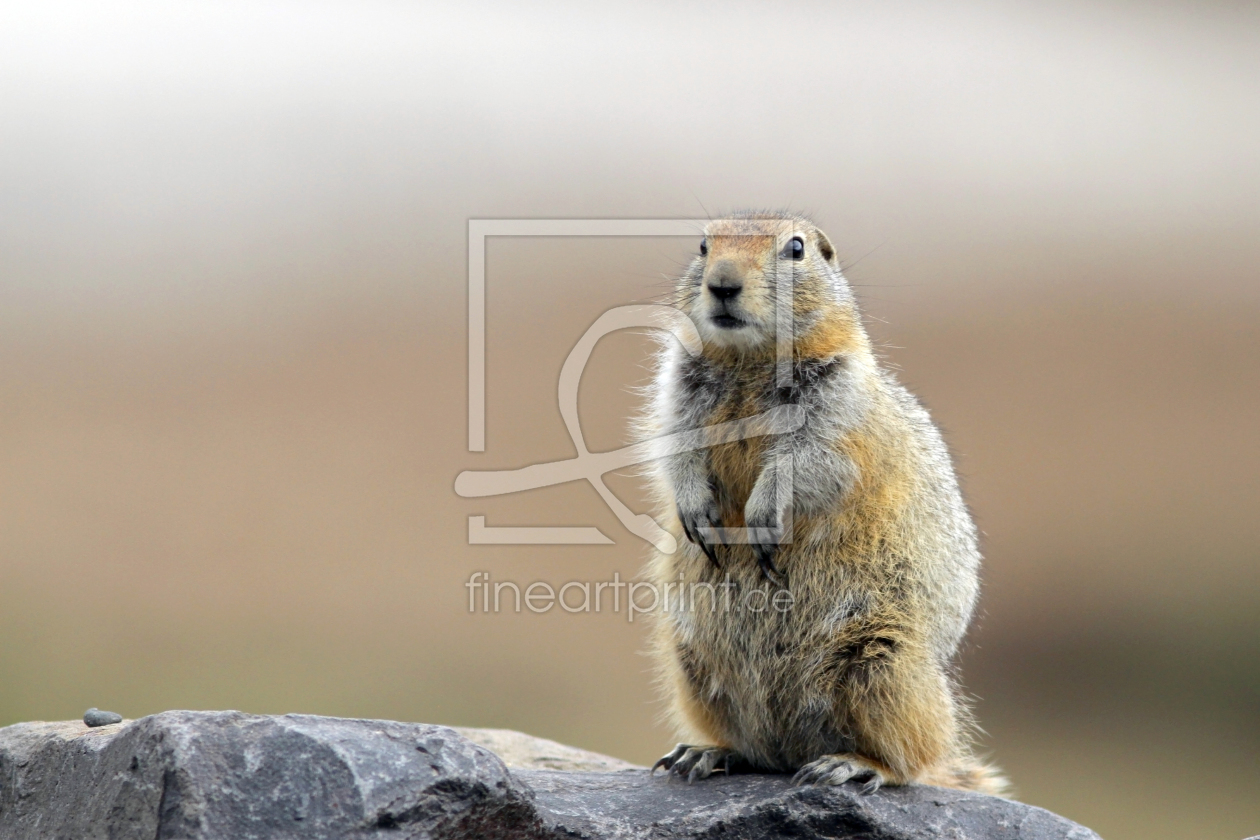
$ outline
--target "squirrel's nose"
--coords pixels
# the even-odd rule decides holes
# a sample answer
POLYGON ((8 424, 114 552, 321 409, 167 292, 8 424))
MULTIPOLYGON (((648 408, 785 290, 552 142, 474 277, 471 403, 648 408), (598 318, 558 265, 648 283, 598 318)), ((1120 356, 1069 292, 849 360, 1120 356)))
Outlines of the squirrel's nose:
POLYGON ((742 291, 743 285, 739 269, 729 260, 721 260, 712 266, 707 273, 706 282, 707 287, 713 296, 719 300, 724 301, 734 298, 742 291))

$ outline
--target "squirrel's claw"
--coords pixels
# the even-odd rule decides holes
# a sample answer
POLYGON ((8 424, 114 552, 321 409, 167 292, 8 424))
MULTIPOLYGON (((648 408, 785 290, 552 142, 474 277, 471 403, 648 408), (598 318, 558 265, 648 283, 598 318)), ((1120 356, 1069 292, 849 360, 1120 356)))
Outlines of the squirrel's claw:
POLYGON ((679 509, 678 516, 685 535, 689 541, 698 546, 715 567, 721 571, 722 567, 717 557, 715 546, 708 543, 702 535, 702 528, 717 528, 721 526, 721 521, 715 506, 703 512, 685 514, 679 509))
POLYGON ((756 554, 759 567, 766 579, 776 586, 786 589, 786 581, 782 574, 774 565, 773 558, 777 545, 769 545, 755 544, 753 547, 756 554))
POLYGON ((776 586, 786 588, 785 576, 775 567, 774 558, 780 548, 780 544, 784 536, 783 519, 782 515, 772 517, 764 513, 749 513, 747 519, 750 545, 756 557, 761 572, 767 580, 776 586))
POLYGON ((792 784, 797 786, 814 785, 824 786, 833 785, 840 785, 851 780, 865 782, 861 789, 862 793, 868 795, 877 791, 886 779, 880 767, 873 762, 855 755, 846 754, 824 756, 800 768, 792 780, 792 784))
POLYGON ((679 743, 671 752, 657 761, 650 770, 653 774, 657 768, 664 767, 670 777, 686 778, 689 784, 708 777, 715 771, 731 772, 732 760, 737 767, 742 759, 730 749, 714 746, 693 746, 679 743))
POLYGON ((674 765, 691 747, 685 744, 678 744, 672 751, 659 759, 652 767, 649 774, 653 776, 657 769, 663 768, 668 772, 674 765))
POLYGON ((702 540, 697 543, 716 569, 721 570, 722 567, 717 558, 715 548, 702 540))

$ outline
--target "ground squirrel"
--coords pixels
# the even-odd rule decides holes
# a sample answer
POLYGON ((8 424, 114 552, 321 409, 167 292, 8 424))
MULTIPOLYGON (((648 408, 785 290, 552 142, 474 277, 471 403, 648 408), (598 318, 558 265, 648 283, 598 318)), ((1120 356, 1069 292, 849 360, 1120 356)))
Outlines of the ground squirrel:
POLYGON ((971 755, 968 714, 950 665, 968 624, 978 592, 978 540, 942 438, 923 407, 879 365, 830 240, 803 216, 777 213, 744 213, 707 224, 698 254, 677 283, 675 305, 695 322, 703 350, 693 357, 671 339, 664 344, 642 434, 646 440, 750 416, 787 404, 804 408, 804 423, 792 433, 755 437, 658 458, 649 469, 662 523, 676 536, 678 551, 654 555, 648 575, 667 595, 655 618, 653 647, 676 724, 697 746, 681 744, 655 765, 694 781, 722 768, 794 772, 797 783, 830 784, 864 780, 866 789, 915 782, 1000 793, 1005 780, 971 755), (791 329, 791 368, 776 368, 776 299, 790 288, 791 304, 777 320, 791 329), (743 544, 718 544, 716 528, 749 528, 743 544), (768 596, 790 592, 790 609, 766 608, 768 596), (738 597, 762 589, 761 610, 738 597), (791 370, 790 387, 776 374, 791 370), (790 526, 790 541, 776 542, 790 526))

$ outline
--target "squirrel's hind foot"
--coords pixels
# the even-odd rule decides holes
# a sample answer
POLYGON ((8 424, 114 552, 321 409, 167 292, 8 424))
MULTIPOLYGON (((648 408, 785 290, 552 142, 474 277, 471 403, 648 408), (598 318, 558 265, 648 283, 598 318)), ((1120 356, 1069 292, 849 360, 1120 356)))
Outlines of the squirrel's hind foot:
POLYGON ((884 783, 892 781, 886 769, 872 761, 852 754, 836 754, 824 756, 801 767, 792 780, 793 785, 839 785, 849 781, 866 781, 861 790, 865 794, 875 793, 884 783))
POLYGON ((729 774, 742 760, 738 754, 727 748, 715 746, 694 746, 686 744, 678 744, 672 751, 657 761, 650 770, 653 775, 658 768, 664 768, 669 776, 685 777, 689 783, 709 777, 715 770, 729 774))

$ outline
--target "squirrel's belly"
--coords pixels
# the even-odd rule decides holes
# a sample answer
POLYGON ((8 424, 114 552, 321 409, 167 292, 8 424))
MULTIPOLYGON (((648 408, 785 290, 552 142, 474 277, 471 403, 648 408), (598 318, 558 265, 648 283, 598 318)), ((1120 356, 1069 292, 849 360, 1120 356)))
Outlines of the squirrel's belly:
POLYGON ((694 701, 700 704, 714 727, 713 735, 763 769, 789 771, 822 755, 853 749, 841 730, 843 716, 836 707, 839 696, 826 671, 826 658, 816 639, 801 638, 793 615, 772 610, 759 612, 738 609, 738 596, 727 614, 699 612, 680 618, 687 627, 677 626, 676 655, 694 701))

